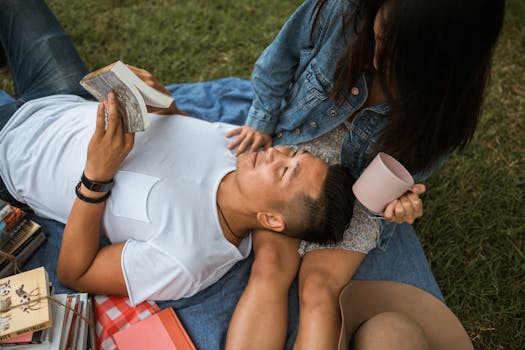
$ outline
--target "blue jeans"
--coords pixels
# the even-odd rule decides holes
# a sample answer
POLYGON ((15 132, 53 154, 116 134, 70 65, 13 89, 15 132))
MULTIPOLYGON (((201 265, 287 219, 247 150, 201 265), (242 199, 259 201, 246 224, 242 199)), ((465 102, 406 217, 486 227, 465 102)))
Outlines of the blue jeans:
MULTIPOLYGON (((17 1, 0 1, 0 38, 13 72, 16 92, 15 101, 0 107, 0 129, 25 101, 58 93, 74 94, 91 98, 77 83, 85 73, 85 69, 71 41, 52 14, 42 1, 33 0, 17 1)), ((252 254, 248 259, 238 263, 218 282, 192 297, 172 302, 160 302, 161 307, 174 307, 198 349, 218 349, 223 347, 228 324, 237 302, 247 283, 253 258, 252 254)), ((411 225, 398 225, 386 251, 375 249, 369 253, 355 275, 355 279, 377 279, 401 281, 417 286, 444 300, 416 235, 411 225)), ((28 269, 45 265, 57 293, 69 291, 57 281, 56 268, 64 225, 54 221, 40 218, 31 213, 31 218, 41 224, 48 237, 47 241, 23 269, 28 269)), ((185 100, 190 104, 197 105, 203 101, 220 100, 213 92, 220 82, 207 82, 184 87, 180 95, 174 94, 177 101, 185 100), (204 91, 212 93, 205 98, 199 94, 204 91)), ((289 314, 289 331, 286 348, 291 348, 296 335, 298 322, 298 305, 297 282, 290 289, 289 314)), ((232 82, 228 80, 229 99, 240 109, 249 106, 251 99, 245 92, 250 90, 248 81, 233 81, 239 85, 232 87, 232 82), (231 90, 240 92, 232 98, 231 90)), ((243 120, 225 120, 242 124, 243 120)), ((233 115, 230 108, 224 116, 233 115)))

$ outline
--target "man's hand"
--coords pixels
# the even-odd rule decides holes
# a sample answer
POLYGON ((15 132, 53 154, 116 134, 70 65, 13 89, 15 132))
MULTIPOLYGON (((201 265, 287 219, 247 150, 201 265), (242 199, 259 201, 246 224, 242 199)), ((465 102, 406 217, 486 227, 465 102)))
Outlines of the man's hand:
POLYGON ((408 192, 403 195, 399 198, 389 203, 386 207, 383 213, 383 217, 387 220, 397 223, 401 223, 405 222, 412 224, 415 220, 423 215, 423 204, 419 196, 425 192, 426 188, 424 184, 416 184, 410 188, 408 192))
POLYGON ((125 133, 122 119, 117 110, 117 104, 114 93, 112 91, 108 96, 108 100, 99 104, 97 112, 96 128, 88 146, 88 152, 85 170, 85 176, 94 181, 110 181, 130 151, 132 150, 134 142, 134 133, 125 133), (104 109, 108 115, 106 128, 105 115, 104 109))
POLYGON ((249 152, 255 152, 261 147, 267 149, 272 146, 272 140, 269 134, 257 131, 247 126, 242 126, 231 131, 225 136, 230 138, 238 134, 237 138, 227 147, 231 150, 238 146, 237 151, 235 155, 238 156, 250 147, 249 152))
MULTIPOLYGON (((128 64, 127 67, 129 68, 140 78, 149 86, 167 95, 172 96, 170 91, 160 82, 148 71, 128 64)), ((147 106, 147 110, 151 113, 162 114, 174 114, 189 115, 184 111, 180 110, 174 101, 168 108, 162 108, 147 106)))

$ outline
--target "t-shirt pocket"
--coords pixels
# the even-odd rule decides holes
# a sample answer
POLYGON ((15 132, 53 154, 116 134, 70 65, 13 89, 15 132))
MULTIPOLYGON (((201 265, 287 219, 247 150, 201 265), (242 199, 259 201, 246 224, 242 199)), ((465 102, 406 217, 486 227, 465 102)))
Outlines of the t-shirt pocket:
POLYGON ((117 171, 114 177, 115 184, 108 202, 108 208, 112 215, 149 223, 150 219, 148 213, 148 198, 152 188, 160 179, 152 176, 129 171, 117 171))

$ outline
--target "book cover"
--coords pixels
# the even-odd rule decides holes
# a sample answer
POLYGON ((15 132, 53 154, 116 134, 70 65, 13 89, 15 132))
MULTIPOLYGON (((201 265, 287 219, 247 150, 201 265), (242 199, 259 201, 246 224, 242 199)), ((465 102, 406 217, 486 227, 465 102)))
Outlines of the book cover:
MULTIPOLYGON (((29 259, 36 251, 45 241, 46 237, 43 231, 39 227, 25 242, 12 253, 17 259, 18 268, 24 265, 29 259)), ((4 261, 0 263, 0 279, 10 275, 15 273, 15 265, 13 261, 4 260, 4 261)))
MULTIPOLYGON (((30 220, 26 220, 22 226, 15 232, 14 232, 12 236, 5 240, 2 240, 2 244, 0 248, 3 252, 13 255, 15 251, 21 247, 28 240, 41 229, 40 225, 30 220)), ((4 257, 0 257, 0 265, 9 260, 4 257)))
POLYGON ((98 100, 102 101, 106 99, 109 92, 113 91, 117 99, 119 112, 123 119, 126 132, 131 132, 144 131, 149 125, 149 119, 146 105, 157 107, 166 108, 170 106, 174 98, 152 88, 145 83, 122 62, 118 61, 86 75, 79 83, 98 100))
POLYGON ((93 305, 93 299, 90 297, 88 297, 87 304, 87 313, 88 317, 87 318, 89 322, 88 327, 88 338, 90 346, 91 349, 95 349, 96 343, 95 319, 95 311, 93 305))
POLYGON ((2 211, 3 215, 0 222, 0 237, 9 236, 15 227, 17 227, 18 223, 22 221, 25 216, 25 212, 18 208, 8 204, 8 205, 4 206, 1 211, 2 211))
POLYGON ((11 210, 10 205, 6 202, 0 199, 0 220, 2 220, 11 210))
POLYGON ((43 267, 42 267, 0 279, 0 340, 4 340, 51 327, 52 321, 51 307, 47 298, 49 295, 49 285, 47 273, 43 267))
POLYGON ((76 298, 75 312, 73 313, 73 317, 70 332, 68 339, 66 343, 66 350, 75 350, 77 342, 78 334, 80 330, 80 319, 79 315, 83 315, 82 314, 83 303, 81 299, 80 294, 74 294, 75 300, 76 298))
POLYGON ((129 327, 114 334, 113 338, 119 350, 159 349, 172 350, 195 350, 196 348, 181 323, 176 314, 172 308, 167 308, 129 327))
POLYGON ((67 304, 69 307, 65 313, 65 319, 62 331, 62 338, 61 343, 63 349, 67 349, 67 347, 70 341, 74 325, 74 320, 76 316, 75 313, 77 311, 79 298, 77 294, 69 294, 67 300, 68 300, 67 304))
MULTIPOLYGON (((87 348, 88 332, 88 324, 83 318, 79 318, 79 329, 74 349, 79 350, 84 350, 87 348)), ((80 301, 82 306, 81 311, 82 316, 88 321, 90 316, 89 314, 88 293, 80 293, 80 301)))
POLYGON ((9 340, 0 341, 0 348, 4 348, 15 349, 20 345, 25 345, 40 344, 44 342, 45 338, 45 332, 48 330, 40 330, 40 331, 29 333, 18 337, 7 339, 9 340))
MULTIPOLYGON (((49 329, 53 331, 53 337, 50 337, 47 341, 40 344, 35 344, 28 347, 24 347, 20 349, 33 350, 60 350, 63 348, 63 344, 61 344, 61 331, 63 327, 64 318, 65 314, 65 309, 62 305, 52 302, 51 303, 51 307, 53 311, 53 326, 49 329)), ((52 296, 64 305, 67 301, 67 294, 57 294, 52 296)), ((19 347, 15 347, 11 349, 19 349, 19 347)))

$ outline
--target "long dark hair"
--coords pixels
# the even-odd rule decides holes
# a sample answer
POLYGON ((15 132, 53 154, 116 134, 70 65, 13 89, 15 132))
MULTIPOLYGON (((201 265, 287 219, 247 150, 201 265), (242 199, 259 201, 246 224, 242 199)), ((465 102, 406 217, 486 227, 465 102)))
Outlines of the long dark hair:
MULTIPOLYGON (((379 151, 387 152, 398 159, 413 172, 427 170, 444 154, 463 147, 472 139, 478 120, 484 92, 490 69, 493 51, 503 23, 505 0, 368 0, 355 2, 355 11, 348 15, 347 25, 352 25, 353 34, 346 51, 335 70, 332 97, 337 99, 346 93, 362 72, 372 71, 375 46, 373 26, 375 16, 383 4, 390 1, 388 15, 384 18, 377 71, 378 80, 389 99, 391 109, 372 156, 379 151)), ((317 22, 319 13, 328 0, 318 0, 314 27, 317 22)))

